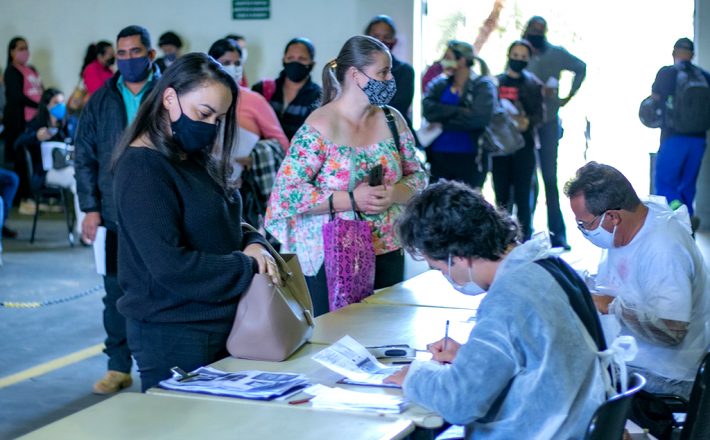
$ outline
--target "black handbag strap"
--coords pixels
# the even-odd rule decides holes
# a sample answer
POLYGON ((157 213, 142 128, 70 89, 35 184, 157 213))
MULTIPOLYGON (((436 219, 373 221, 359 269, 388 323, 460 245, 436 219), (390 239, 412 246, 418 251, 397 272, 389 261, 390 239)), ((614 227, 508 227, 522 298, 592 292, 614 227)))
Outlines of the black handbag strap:
POLYGON ((400 147, 400 140, 398 132, 394 115, 388 105, 381 106, 386 118, 387 124, 393 136, 395 142, 395 146, 398 151, 400 147))
POLYGON ((534 261, 552 276, 568 296, 571 306, 598 347, 599 351, 603 351, 607 349, 605 340, 597 312, 588 289, 585 283, 574 270, 565 262, 556 256, 534 261))

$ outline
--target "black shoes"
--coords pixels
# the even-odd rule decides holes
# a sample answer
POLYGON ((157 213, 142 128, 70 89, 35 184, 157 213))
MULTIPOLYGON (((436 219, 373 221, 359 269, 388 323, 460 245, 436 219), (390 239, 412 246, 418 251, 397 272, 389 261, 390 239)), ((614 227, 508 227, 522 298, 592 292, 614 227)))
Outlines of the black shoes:
POLYGON ((557 238, 553 236, 551 238, 550 236, 551 245, 553 248, 560 247, 564 249, 566 251, 570 251, 571 247, 567 242, 565 238, 557 238))

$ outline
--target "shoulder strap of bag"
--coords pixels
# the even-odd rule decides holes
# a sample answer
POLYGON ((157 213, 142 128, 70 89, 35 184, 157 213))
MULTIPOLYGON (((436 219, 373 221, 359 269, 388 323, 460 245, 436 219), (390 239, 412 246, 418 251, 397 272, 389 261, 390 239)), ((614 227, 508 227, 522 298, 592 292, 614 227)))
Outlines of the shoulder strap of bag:
POLYGON ((393 136, 395 143, 396 149, 399 150, 400 146, 400 140, 399 135, 396 124, 395 118, 388 105, 383 105, 381 107, 385 115, 388 126, 393 136))
POLYGON ((560 258, 554 257, 546 258, 534 262, 550 273, 567 295, 574 311, 581 321, 598 347, 599 351, 603 351, 607 349, 605 340, 596 310, 587 287, 572 268, 560 258))

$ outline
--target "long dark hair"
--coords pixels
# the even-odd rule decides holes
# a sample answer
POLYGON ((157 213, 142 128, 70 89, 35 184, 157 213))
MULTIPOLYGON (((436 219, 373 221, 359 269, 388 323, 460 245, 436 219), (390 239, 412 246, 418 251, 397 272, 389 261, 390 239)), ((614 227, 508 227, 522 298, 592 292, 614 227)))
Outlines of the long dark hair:
POLYGON ((211 57, 203 53, 190 53, 178 59, 163 75, 141 105, 135 119, 118 144, 113 157, 114 167, 131 143, 140 136, 146 135, 155 149, 171 161, 178 161, 183 151, 171 135, 170 120, 168 113, 163 104, 163 96, 166 88, 173 88, 179 97, 209 82, 215 82, 223 85, 231 91, 232 99, 219 132, 223 135, 209 150, 191 156, 205 167, 216 182, 224 189, 227 196, 231 194, 232 184, 230 178, 232 169, 230 161, 236 130, 236 108, 238 93, 238 86, 232 77, 211 57))
POLYGON ((338 54, 337 58, 327 63, 323 69, 322 77, 323 91, 323 95, 322 106, 335 99, 339 93, 347 71, 351 67, 361 70, 375 62, 374 54, 378 52, 389 53, 389 51, 385 45, 375 38, 362 35, 349 38, 338 54))
POLYGON ((39 127, 44 127, 48 126, 49 122, 49 111, 48 107, 51 100, 57 95, 62 93, 61 91, 55 88, 49 88, 45 89, 41 96, 40 100, 38 104, 38 112, 35 120, 39 123, 39 127))
POLYGON ((87 49, 85 56, 79 75, 81 76, 87 66, 91 63, 96 60, 99 55, 105 55, 106 49, 112 46, 111 42, 105 41, 98 41, 100 42, 90 44, 87 49))
POLYGON ((8 46, 7 55, 7 65, 5 66, 9 67, 12 63, 12 58, 11 51, 15 49, 17 46, 19 42, 25 42, 26 44, 26 39, 22 37, 17 36, 13 38, 9 42, 8 46))

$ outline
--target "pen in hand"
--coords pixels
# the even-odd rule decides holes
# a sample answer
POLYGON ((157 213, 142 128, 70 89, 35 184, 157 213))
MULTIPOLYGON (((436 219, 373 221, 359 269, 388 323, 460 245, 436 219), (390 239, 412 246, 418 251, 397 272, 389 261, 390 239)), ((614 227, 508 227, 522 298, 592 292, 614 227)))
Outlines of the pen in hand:
POLYGON ((449 320, 446 321, 445 332, 443 350, 445 351, 447 348, 448 337, 449 329, 449 320))

